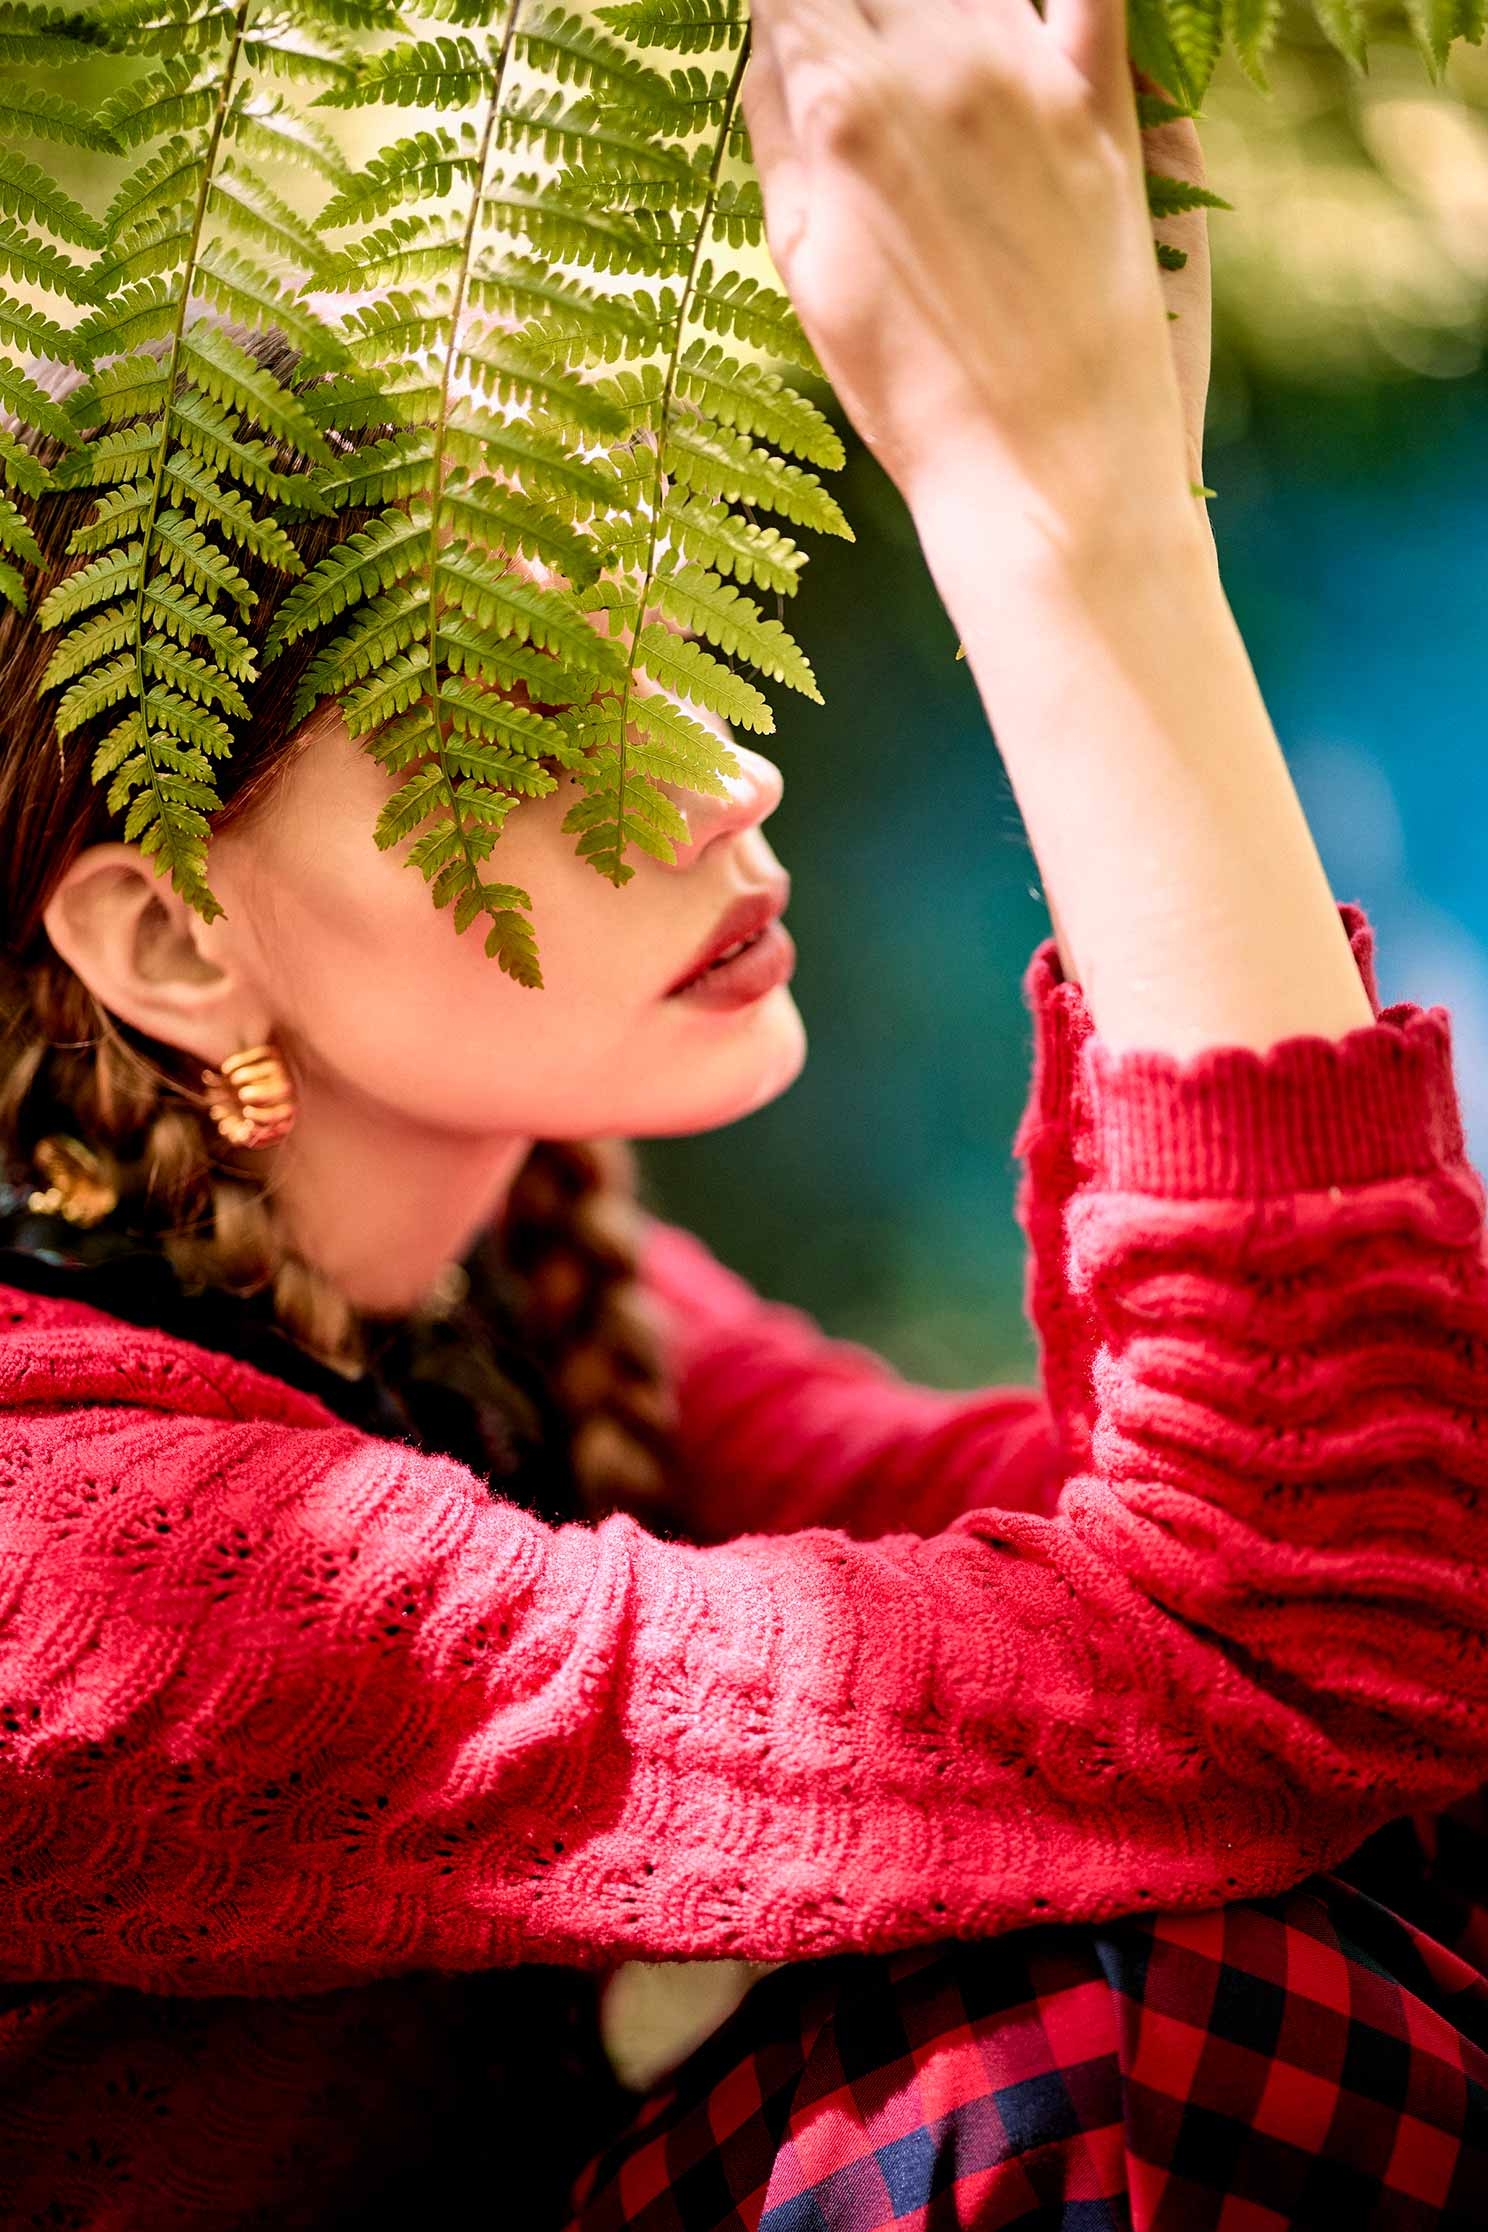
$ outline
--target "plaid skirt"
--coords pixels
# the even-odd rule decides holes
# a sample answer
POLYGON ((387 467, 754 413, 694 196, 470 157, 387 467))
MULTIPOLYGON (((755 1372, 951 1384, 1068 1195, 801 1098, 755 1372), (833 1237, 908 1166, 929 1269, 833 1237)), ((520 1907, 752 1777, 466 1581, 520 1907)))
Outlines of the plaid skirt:
MULTIPOLYGON (((1284 2232, 1488 2232, 1488 1987, 1480 1966, 1341 1876, 1328 1874, 1285 1894, 1204 1913, 1129 1917, 1110 1924, 1035 1928, 995 1940, 887 1957, 844 1957, 782 1969, 766 1978, 579 2181, 573 2232, 994 2232, 1284 2232)), ((1444 1936, 1474 1935, 1474 1903, 1438 1901, 1444 1936)))

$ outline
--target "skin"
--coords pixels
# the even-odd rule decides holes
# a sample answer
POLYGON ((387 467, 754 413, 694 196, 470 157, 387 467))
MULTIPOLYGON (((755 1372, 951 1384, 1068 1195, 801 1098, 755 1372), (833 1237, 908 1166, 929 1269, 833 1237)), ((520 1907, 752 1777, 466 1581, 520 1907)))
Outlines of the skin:
MULTIPOLYGON (((855 426, 902 491, 967 654, 1025 814, 1067 958, 1109 1040, 1185 1052, 1216 1041, 1266 1046, 1296 1030, 1336 1035, 1369 1020, 1368 1007, 1221 587, 1206 518, 1188 488, 1200 475, 1209 319, 1202 216, 1171 221, 1166 234, 1192 254, 1187 272, 1160 277, 1152 251, 1120 0, 1051 0, 1043 21, 1021 0, 754 0, 755 52, 744 86, 775 260, 855 426)), ((672 867, 644 858, 619 892, 579 861, 559 828, 571 791, 521 807, 502 837, 493 871, 532 893, 548 988, 515 987, 368 835, 388 782, 331 714, 318 718, 268 805, 214 840, 209 872, 227 916, 206 926, 124 845, 93 847, 67 874, 46 917, 54 945, 116 1015, 207 1063, 271 1036, 289 1057, 302 1101, 297 1130, 272 1156, 272 1183, 293 1241, 367 1311, 408 1307, 495 1212, 533 1137, 665 1136, 728 1124, 781 1093, 800 1072, 806 1036, 788 986, 731 1015, 662 1001, 730 901, 777 866, 761 827, 781 797, 779 769, 745 747, 726 802, 674 790, 691 832, 672 867)), ((1202 176, 1196 137, 1186 124, 1148 142, 1153 167, 1202 176)))

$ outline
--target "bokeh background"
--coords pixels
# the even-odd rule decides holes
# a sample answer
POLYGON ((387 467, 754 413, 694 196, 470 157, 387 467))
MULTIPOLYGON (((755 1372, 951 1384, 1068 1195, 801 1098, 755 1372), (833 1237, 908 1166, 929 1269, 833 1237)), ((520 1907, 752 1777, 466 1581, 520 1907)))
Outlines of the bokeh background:
MULTIPOLYGON (((1469 1132, 1479 1164, 1488 1161, 1488 71, 1488 52, 1460 45, 1434 87, 1408 34, 1384 14, 1361 79, 1301 19, 1291 20, 1264 98, 1226 61, 1206 102, 1203 133, 1212 185, 1235 205, 1211 219, 1218 325, 1205 470, 1225 582, 1339 897, 1361 900, 1376 921, 1384 996, 1446 1004, 1454 1014, 1469 1132)), ((816 662, 824 709, 776 693, 785 797, 768 833, 794 878, 795 990, 812 1042, 806 1071, 781 1101, 723 1132, 644 1148, 649 1195, 766 1291, 810 1309, 830 1331, 874 1345, 905 1373, 947 1387, 1029 1374, 1011 1144, 1027 1081, 1028 1037, 1019 979, 1048 919, 995 746, 898 496, 859 447, 838 490, 860 540, 815 547, 791 620, 816 662)))

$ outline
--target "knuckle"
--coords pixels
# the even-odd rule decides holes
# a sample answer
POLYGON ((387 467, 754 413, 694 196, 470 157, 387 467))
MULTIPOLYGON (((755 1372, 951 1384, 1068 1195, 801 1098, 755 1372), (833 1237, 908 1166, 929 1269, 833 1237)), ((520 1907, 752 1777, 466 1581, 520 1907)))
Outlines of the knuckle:
POLYGON ((890 72, 878 65, 860 63, 821 82, 806 114, 806 125, 821 150, 850 163, 864 164, 883 146, 891 117, 902 95, 890 72))
POLYGON ((972 134, 986 128, 993 115, 1005 106, 1013 82, 1000 57, 983 47, 961 56, 957 68, 942 73, 927 97, 934 121, 957 134, 972 134))

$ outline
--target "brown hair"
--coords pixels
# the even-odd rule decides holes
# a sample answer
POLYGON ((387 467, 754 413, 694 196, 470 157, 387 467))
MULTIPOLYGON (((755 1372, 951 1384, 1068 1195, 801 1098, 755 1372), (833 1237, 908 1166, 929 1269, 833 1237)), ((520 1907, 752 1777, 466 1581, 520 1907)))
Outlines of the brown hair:
MULTIPOLYGON (((354 1370, 366 1357, 362 1326, 343 1296, 281 1237, 262 1179, 263 1158, 228 1149, 207 1118, 197 1070, 174 1050, 133 1031, 107 1012, 56 954, 43 927, 44 908, 66 869, 83 848, 116 833, 91 775, 92 741, 84 731, 58 746, 52 698, 38 687, 56 638, 7 608, 0 634, 0 1156, 23 1184, 39 1139, 58 1130, 79 1137, 106 1159, 130 1227, 153 1234, 181 1276, 246 1295, 269 1291, 278 1323, 311 1354, 354 1370)), ((668 1513, 672 1399, 664 1380, 657 1326, 637 1271, 639 1212, 635 1158, 627 1142, 537 1142, 514 1181, 501 1219, 481 1238, 519 1301, 523 1335, 548 1377, 569 1432, 568 1455, 586 1514, 622 1506, 658 1519, 668 1513)), ((293 739, 292 698, 316 642, 312 632, 244 689, 251 709, 231 759, 219 766, 224 805, 215 825, 248 813, 282 768, 293 739)), ((37 507, 43 566, 29 571, 33 607, 68 566, 67 540, 92 510, 92 493, 49 494, 37 507)), ((260 598, 251 634, 261 642, 287 580, 238 550, 233 555, 260 598)), ((348 511, 295 532, 307 567, 367 515, 348 511)), ((286 351, 258 342, 253 350, 284 377, 286 351)))

